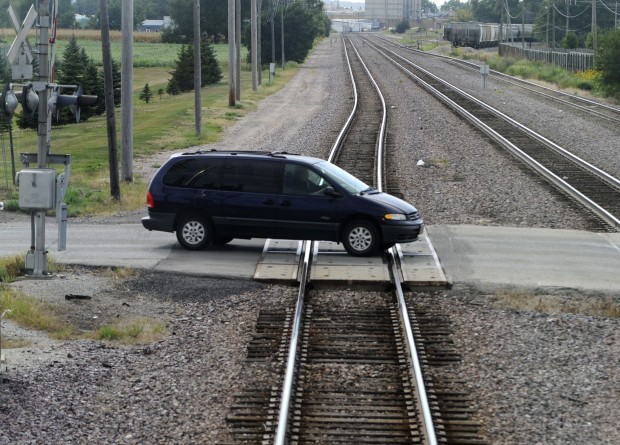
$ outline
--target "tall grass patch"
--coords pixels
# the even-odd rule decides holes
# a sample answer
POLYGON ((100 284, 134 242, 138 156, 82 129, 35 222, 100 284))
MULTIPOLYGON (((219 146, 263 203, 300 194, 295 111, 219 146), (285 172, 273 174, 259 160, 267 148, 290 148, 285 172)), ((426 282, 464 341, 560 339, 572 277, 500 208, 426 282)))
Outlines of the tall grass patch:
POLYGON ((48 304, 34 298, 12 290, 5 286, 0 285, 0 313, 5 313, 5 317, 12 320, 22 326, 43 331, 48 333, 53 337, 59 339, 69 339, 77 332, 62 318, 56 315, 52 307, 48 304))

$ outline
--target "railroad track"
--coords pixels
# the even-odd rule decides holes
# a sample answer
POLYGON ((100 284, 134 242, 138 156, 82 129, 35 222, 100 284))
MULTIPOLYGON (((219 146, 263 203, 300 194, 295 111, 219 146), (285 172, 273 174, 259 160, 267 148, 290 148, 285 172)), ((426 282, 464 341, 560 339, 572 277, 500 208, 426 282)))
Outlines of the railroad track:
MULTIPOLYGON (((476 423, 470 419, 472 412, 461 391, 455 401, 454 383, 439 382, 439 389, 428 397, 422 368, 455 362, 456 353, 437 346, 437 331, 432 322, 411 325, 415 315, 407 305, 401 283, 397 247, 387 250, 384 260, 391 272, 390 292, 363 292, 351 294, 344 301, 308 288, 312 256, 320 251, 314 242, 305 241, 300 253, 299 292, 295 312, 288 310, 260 314, 257 333, 248 350, 248 360, 269 363, 269 368, 278 368, 278 383, 252 390, 241 396, 229 417, 236 443, 325 443, 360 443, 421 444, 450 443, 484 443, 478 435, 476 423), (431 358, 423 351, 422 342, 435 345, 431 358)), ((387 119, 385 102, 356 50, 348 40, 345 45, 356 60, 350 61, 357 105, 364 103, 364 110, 356 106, 334 145, 330 159, 337 159, 356 175, 375 176, 372 182, 380 191, 384 186, 383 169, 385 130, 387 119), (364 143, 363 138, 372 138, 373 144, 364 143), (360 90, 365 97, 363 101, 358 101, 360 90), (363 155, 364 162, 356 162, 363 155)), ((449 337, 449 332, 439 326, 439 330, 449 337)))
MULTIPOLYGON (((599 102, 583 97, 546 87, 527 80, 508 75, 494 70, 489 70, 489 76, 494 80, 521 88, 527 91, 544 97, 559 103, 573 107, 580 110, 611 121, 620 123, 620 108, 599 102)), ((401 50, 400 55, 409 54, 420 56, 438 58, 444 60, 448 63, 458 66, 467 70, 480 73, 481 64, 441 54, 435 54, 419 50, 407 45, 400 44, 390 39, 374 35, 373 39, 401 50)))
POLYGON ((620 180, 581 159, 522 124, 472 96, 466 92, 452 85, 388 48, 366 40, 366 45, 374 49, 419 85, 423 87, 451 109, 459 114, 497 143, 544 178, 553 186, 595 215, 600 221, 599 231, 620 230, 620 180))

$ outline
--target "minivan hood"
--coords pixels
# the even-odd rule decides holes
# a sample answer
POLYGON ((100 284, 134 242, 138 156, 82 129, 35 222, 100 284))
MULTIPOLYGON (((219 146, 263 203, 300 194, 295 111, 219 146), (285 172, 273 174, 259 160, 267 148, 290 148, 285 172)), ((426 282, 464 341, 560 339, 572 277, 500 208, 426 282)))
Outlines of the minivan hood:
POLYGON ((394 211, 400 213, 409 214, 418 211, 415 207, 403 200, 392 195, 386 193, 380 192, 371 192, 366 194, 362 195, 364 199, 367 199, 380 204, 392 207, 394 211))

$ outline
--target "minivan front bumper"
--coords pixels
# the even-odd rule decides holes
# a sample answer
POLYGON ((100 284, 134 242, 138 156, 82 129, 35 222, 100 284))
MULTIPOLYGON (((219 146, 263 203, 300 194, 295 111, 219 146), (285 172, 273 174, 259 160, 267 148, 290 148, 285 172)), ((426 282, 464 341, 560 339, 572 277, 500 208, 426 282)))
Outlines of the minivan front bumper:
POLYGON ((420 220, 415 221, 391 222, 388 224, 385 223, 381 225, 382 237, 383 244, 407 243, 412 242, 417 240, 419 235, 423 232, 424 226, 423 222, 420 220))

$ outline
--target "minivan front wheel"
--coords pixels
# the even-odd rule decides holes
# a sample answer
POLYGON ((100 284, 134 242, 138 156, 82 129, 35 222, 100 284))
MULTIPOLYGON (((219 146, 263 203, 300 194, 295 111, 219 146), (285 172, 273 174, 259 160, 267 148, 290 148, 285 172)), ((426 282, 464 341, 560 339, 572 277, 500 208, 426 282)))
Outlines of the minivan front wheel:
POLYGON ((189 250, 203 250, 211 241, 213 236, 213 232, 210 224, 205 217, 198 215, 186 215, 181 218, 177 226, 176 233, 177 238, 182 247, 189 250))
POLYGON ((342 241, 345 248, 348 253, 355 256, 365 256, 370 254, 375 250, 378 245, 378 236, 376 228, 369 222, 361 220, 357 220, 347 225, 344 230, 343 233, 342 241))

